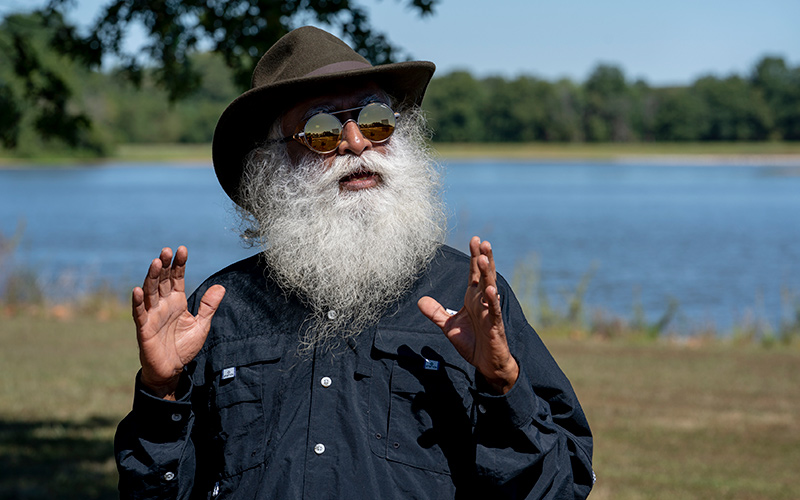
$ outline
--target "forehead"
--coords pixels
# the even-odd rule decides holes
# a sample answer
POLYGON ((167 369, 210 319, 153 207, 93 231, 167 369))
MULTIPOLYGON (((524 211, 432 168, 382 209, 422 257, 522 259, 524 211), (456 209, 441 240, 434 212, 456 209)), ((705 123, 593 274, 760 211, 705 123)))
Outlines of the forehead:
POLYGON ((383 101, 387 96, 377 84, 371 82, 357 87, 341 87, 332 89, 331 92, 319 95, 311 96, 299 102, 287 110, 283 115, 282 124, 284 131, 289 132, 301 121, 311 115, 321 111, 331 111, 356 107, 376 99, 383 101))

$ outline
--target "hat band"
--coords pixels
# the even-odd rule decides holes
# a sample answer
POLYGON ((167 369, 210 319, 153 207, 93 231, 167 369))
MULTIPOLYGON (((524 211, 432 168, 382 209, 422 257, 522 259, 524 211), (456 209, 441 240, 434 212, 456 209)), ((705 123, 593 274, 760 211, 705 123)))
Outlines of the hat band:
POLYGON ((346 71, 366 68, 371 67, 369 64, 357 61, 343 61, 335 63, 329 64, 304 75, 304 78, 309 77, 346 71))

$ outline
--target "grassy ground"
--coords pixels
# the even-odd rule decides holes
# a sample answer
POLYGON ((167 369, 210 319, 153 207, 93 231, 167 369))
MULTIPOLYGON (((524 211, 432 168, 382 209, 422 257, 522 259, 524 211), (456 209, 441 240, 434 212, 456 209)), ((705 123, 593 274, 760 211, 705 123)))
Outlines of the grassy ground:
POLYGON ((585 409, 595 436, 594 464, 598 480, 592 499, 800 499, 800 487, 796 480, 796 466, 800 461, 800 373, 797 369, 800 353, 715 345, 692 347, 655 343, 636 346, 622 343, 571 342, 561 340, 547 343, 572 382, 585 409))
MULTIPOLYGON (((595 468, 599 479, 591 498, 600 499, 793 499, 800 498, 796 467, 800 458, 800 351, 710 343, 693 346, 654 342, 580 340, 544 337, 546 342, 573 383, 596 435, 595 468)), ((0 433, 0 498, 27 499, 116 499, 116 474, 112 457, 112 437, 116 424, 130 408, 133 375, 138 367, 131 324, 123 311, 114 311, 104 319, 64 319, 62 314, 39 315, 23 314, 0 317, 0 433)))
MULTIPOLYGON (((772 160, 789 161, 800 165, 800 142, 752 142, 718 143, 706 142, 702 143, 536 143, 514 143, 492 144, 477 143, 461 144, 434 143, 434 148, 443 158, 460 159, 484 158, 567 160, 574 159, 597 160, 614 160, 631 158, 664 156, 696 160, 709 159, 741 159, 745 157, 764 157, 772 160)), ((211 153, 210 144, 123 144, 118 146, 113 155, 105 160, 146 162, 153 161, 210 161, 211 153)), ((24 162, 53 164, 64 163, 83 163, 102 160, 59 156, 45 153, 39 158, 17 158, 10 152, 0 148, 0 165, 24 162)))

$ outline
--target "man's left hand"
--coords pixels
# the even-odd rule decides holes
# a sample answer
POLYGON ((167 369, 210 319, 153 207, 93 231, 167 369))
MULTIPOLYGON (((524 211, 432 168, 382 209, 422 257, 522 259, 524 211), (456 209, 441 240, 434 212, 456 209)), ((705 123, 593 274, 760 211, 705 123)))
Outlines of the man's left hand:
POLYGON ((500 298, 496 283, 497 279, 491 244, 475 236, 470 240, 470 268, 464 305, 456 314, 450 315, 441 304, 431 297, 425 296, 418 301, 419 310, 440 328, 462 356, 480 372, 497 394, 505 394, 512 388, 519 375, 519 368, 508 347, 501 311, 500 298))

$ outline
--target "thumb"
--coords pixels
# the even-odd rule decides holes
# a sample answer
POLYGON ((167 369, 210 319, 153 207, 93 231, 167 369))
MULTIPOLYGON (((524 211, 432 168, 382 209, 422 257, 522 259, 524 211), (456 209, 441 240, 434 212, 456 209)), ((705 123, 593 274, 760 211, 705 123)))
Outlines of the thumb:
POLYGON ((428 296, 424 296, 418 300, 418 307, 423 315, 425 316, 440 328, 444 330, 447 322, 451 316, 439 302, 428 296))
POLYGON ((206 291, 201 300, 196 318, 204 331, 208 331, 210 328, 210 323, 220 304, 226 292, 224 287, 220 285, 214 285, 206 291))

